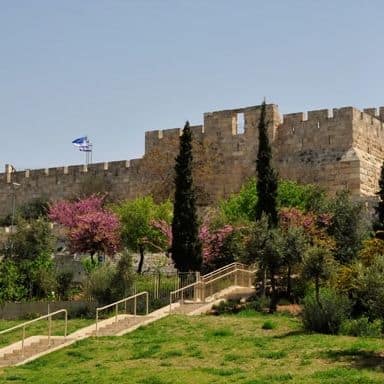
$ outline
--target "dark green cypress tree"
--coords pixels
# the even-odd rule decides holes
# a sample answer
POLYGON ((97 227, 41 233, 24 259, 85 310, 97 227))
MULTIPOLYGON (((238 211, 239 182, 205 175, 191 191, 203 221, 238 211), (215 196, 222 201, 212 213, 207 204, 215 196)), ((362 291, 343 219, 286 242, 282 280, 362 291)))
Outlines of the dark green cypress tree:
POLYGON ((379 198, 379 202, 378 203, 375 207, 376 217, 376 219, 373 226, 377 237, 384 238, 384 183, 384 162, 381 169, 381 173, 379 181, 379 191, 375 194, 377 194, 379 198))
POLYGON ((193 159, 192 152, 192 134, 188 120, 183 128, 183 133, 180 137, 180 147, 179 154, 176 159, 175 172, 175 188, 174 211, 172 225, 172 248, 171 246, 172 258, 176 267, 180 272, 197 271, 201 269, 202 259, 202 247, 198 236, 199 228, 196 207, 196 200, 193 186, 192 169, 192 163, 193 159))
POLYGON ((276 201, 277 197, 277 189, 278 185, 277 180, 277 175, 271 164, 272 154, 271 147, 269 141, 267 129, 266 110, 266 103, 265 99, 261 107, 261 113, 258 127, 259 133, 259 145, 257 159, 257 190, 258 200, 256 206, 256 219, 259 220, 263 213, 267 216, 270 227, 274 227, 278 224, 277 205, 276 201))

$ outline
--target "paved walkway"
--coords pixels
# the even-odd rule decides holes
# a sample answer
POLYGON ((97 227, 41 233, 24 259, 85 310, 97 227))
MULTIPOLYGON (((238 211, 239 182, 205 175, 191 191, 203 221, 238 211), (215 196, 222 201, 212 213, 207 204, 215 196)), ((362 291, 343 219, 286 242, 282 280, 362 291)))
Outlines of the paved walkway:
POLYGON ((96 323, 81 329, 65 337, 51 337, 49 346, 47 336, 32 336, 24 340, 24 353, 22 354, 22 348, 21 341, 0 349, 0 367, 12 365, 21 365, 47 354, 70 345, 85 338, 99 336, 120 336, 133 331, 139 327, 149 324, 171 314, 197 315, 208 312, 213 305, 224 299, 236 297, 248 297, 254 293, 254 289, 233 286, 218 293, 211 297, 207 298, 206 302, 186 302, 182 304, 176 303, 164 307, 149 314, 144 316, 125 315, 120 315, 99 321, 96 331, 96 323))

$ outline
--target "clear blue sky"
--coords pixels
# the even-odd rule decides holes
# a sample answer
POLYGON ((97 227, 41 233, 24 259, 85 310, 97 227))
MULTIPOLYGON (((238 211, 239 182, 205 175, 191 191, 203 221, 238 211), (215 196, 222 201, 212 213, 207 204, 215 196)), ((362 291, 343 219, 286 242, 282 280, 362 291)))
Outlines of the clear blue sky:
POLYGON ((250 0, 179 0, 0 0, 0 116, 1 138, 0 167, 9 162, 19 169, 49 167, 83 162, 83 155, 72 147, 71 140, 87 134, 94 143, 94 162, 141 157, 144 151, 144 131, 180 127, 188 119, 194 124, 201 124, 203 112, 259 104, 265 95, 269 102, 277 103, 283 113, 352 105, 359 108, 384 105, 384 44, 384 1, 340 0, 334 1, 288 0, 264 1, 250 0))

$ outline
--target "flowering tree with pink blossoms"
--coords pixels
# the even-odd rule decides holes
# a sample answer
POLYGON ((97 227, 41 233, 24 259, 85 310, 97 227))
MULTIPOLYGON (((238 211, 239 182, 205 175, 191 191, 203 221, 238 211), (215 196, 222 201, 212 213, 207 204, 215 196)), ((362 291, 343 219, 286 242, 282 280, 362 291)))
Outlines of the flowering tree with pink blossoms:
POLYGON ((94 262, 94 255, 104 254, 112 257, 120 248, 120 223, 117 216, 103 207, 103 198, 94 195, 89 197, 71 202, 65 200, 59 201, 51 205, 49 211, 49 217, 52 221, 61 225, 66 228, 70 251, 73 253, 90 253, 92 262, 94 262))

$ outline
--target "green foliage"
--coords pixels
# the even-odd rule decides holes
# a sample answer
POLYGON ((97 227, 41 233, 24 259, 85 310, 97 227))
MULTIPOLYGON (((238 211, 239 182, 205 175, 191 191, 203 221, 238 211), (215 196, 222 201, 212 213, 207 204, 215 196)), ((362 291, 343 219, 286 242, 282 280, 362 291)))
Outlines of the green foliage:
POLYGON ((86 292, 88 296, 97 300, 99 304, 108 304, 114 301, 119 300, 132 294, 132 288, 135 277, 132 266, 132 258, 128 250, 124 250, 116 264, 104 263, 93 264, 89 271, 86 287, 86 292))
POLYGON ((262 329, 267 330, 271 330, 276 328, 277 326, 277 324, 271 320, 266 320, 262 325, 262 329))
POLYGON ((277 206, 277 175, 271 164, 272 158, 272 152, 268 136, 266 114, 266 103, 264 99, 262 104, 258 128, 259 136, 259 144, 257 158, 257 185, 256 183, 258 199, 255 207, 256 214, 255 219, 260 220, 263 214, 267 215, 269 225, 273 227, 277 225, 278 221, 277 206))
POLYGON ((317 246, 311 246, 307 251, 305 255, 304 260, 302 267, 302 278, 305 280, 309 279, 314 280, 315 284, 315 292, 318 305, 320 305, 320 300, 319 296, 320 290, 320 285, 321 281, 327 280, 331 276, 332 268, 332 258, 330 252, 325 248, 317 246))
MULTIPOLYGON (((325 192, 317 186, 310 184, 300 184, 296 182, 288 180, 279 180, 277 192, 277 204, 279 208, 297 208, 305 212, 312 211, 324 211, 327 202, 325 192)), ((255 209, 258 199, 257 195, 256 182, 256 178, 252 178, 245 182, 239 192, 233 195, 226 200, 222 200, 219 204, 221 219, 224 223, 241 224, 254 221, 256 213, 255 209)))
POLYGON ((0 305, 5 302, 10 301, 17 301, 21 299, 25 296, 25 288, 21 285, 19 280, 20 278, 17 267, 12 260, 6 259, 8 260, 0 260, 0 305))
POLYGON ((175 188, 174 211, 172 225, 172 247, 171 245, 172 258, 177 269, 182 272, 193 271, 197 271, 201 269, 202 261, 202 246, 199 237, 199 227, 197 215, 195 193, 193 184, 192 171, 193 158, 192 153, 192 133, 188 122, 185 123, 183 133, 180 137, 180 148, 179 153, 176 159, 175 170, 175 188))
POLYGON ((127 200, 117 205, 113 205, 113 209, 120 218, 122 230, 122 239, 125 246, 129 249, 137 252, 141 243, 151 250, 157 250, 160 248, 166 248, 166 240, 158 230, 152 225, 152 221, 157 220, 163 220, 170 224, 172 217, 172 205, 170 200, 160 204, 156 204, 151 196, 137 198, 133 200, 127 200))
POLYGON ((60 300, 68 300, 71 292, 71 287, 73 279, 73 272, 69 271, 62 271, 58 273, 57 273, 56 277, 57 283, 57 292, 60 300))
POLYGON ((329 230, 329 234, 334 237, 336 243, 335 254, 335 259, 342 263, 349 263, 356 258, 358 252, 361 247, 362 241, 367 229, 363 227, 362 208, 362 204, 352 201, 347 191, 343 191, 338 193, 329 206, 329 210, 332 215, 332 221, 329 230))
POLYGON ((341 325, 340 329, 340 333, 344 335, 354 336, 361 337, 380 337, 382 334, 382 328, 383 324, 381 320, 376 320, 371 323, 367 317, 360 317, 362 318, 348 320, 344 321, 341 325))
POLYGON ((168 248, 167 238, 161 232, 152 225, 153 221, 158 221, 162 220, 167 223, 171 223, 172 213, 172 204, 168 201, 160 204, 156 204, 151 196, 137 198, 134 200, 128 200, 113 206, 113 210, 116 212, 120 219, 121 225, 121 235, 124 246, 133 251, 139 251, 141 257, 138 269, 138 272, 141 273, 144 259, 144 253, 147 248, 152 251, 165 250, 168 248))
POLYGON ((304 253, 308 247, 308 241, 302 228, 294 227, 290 227, 282 233, 282 251, 283 263, 287 269, 287 297, 290 298, 292 293, 292 286, 291 277, 293 268, 298 265, 302 261, 304 253))
MULTIPOLYGON (((263 215, 261 219, 252 225, 249 240, 247 246, 247 252, 245 261, 249 263, 258 263, 262 270, 266 270, 269 272, 269 276, 271 283, 271 290, 270 313, 275 312, 278 298, 277 295, 276 276, 284 262, 283 253, 283 234, 281 230, 277 228, 269 228, 269 225, 267 217, 263 215)), ((265 282, 263 282, 263 286, 265 286, 265 282)))
POLYGON ((297 208, 305 212, 312 211, 316 212, 322 209, 326 203, 326 198, 325 193, 319 186, 311 184, 300 184, 296 182, 288 180, 281 180, 279 183, 277 197, 279 207, 293 208, 297 208))
POLYGON ((361 269, 355 281, 354 300, 360 304, 361 312, 367 314, 370 319, 384 319, 384 256, 379 256, 367 267, 361 269))
POLYGON ((305 329, 316 332, 330 334, 338 334, 341 324, 347 319, 350 309, 350 304, 348 300, 345 296, 339 294, 335 291, 327 288, 322 288, 319 295, 320 305, 315 293, 308 294, 303 301, 303 305, 302 318, 305 329))
POLYGON ((26 220, 19 218, 18 222, 17 231, 11 234, 5 243, 3 251, 6 258, 11 258, 16 261, 33 260, 38 256, 45 253, 49 253, 53 252, 53 240, 54 240, 51 229, 48 222, 43 219, 39 219, 28 222, 26 220))
POLYGON ((48 198, 41 197, 35 198, 24 204, 20 206, 17 210, 17 215, 24 219, 28 221, 47 217, 49 209, 49 202, 48 198))
POLYGON ((17 275, 16 281, 19 287, 15 290, 19 293, 15 296, 20 296, 23 291, 22 298, 43 298, 52 294, 56 287, 56 281, 54 275, 51 255, 53 251, 53 236, 48 222, 42 218, 28 222, 26 220, 19 218, 18 223, 17 231, 11 234, 4 244, 3 249, 4 258, 2 262, 5 263, 12 273, 17 275))
POLYGON ((256 213, 255 210, 257 199, 256 183, 255 178, 250 178, 242 187, 239 193, 233 195, 226 200, 220 201, 220 211, 224 222, 229 223, 235 224, 242 223, 249 221, 253 221, 256 213))
POLYGON ((116 299, 126 297, 132 292, 132 287, 134 279, 134 276, 132 262, 132 257, 128 251, 129 250, 124 250, 119 259, 116 266, 116 270, 115 275, 113 279, 113 295, 116 299))
POLYGON ((112 264, 108 263, 99 264, 99 265, 91 271, 86 284, 86 292, 88 296, 96 300, 101 305, 105 305, 110 303, 114 301, 113 292, 115 273, 116 275, 116 268, 112 264))

